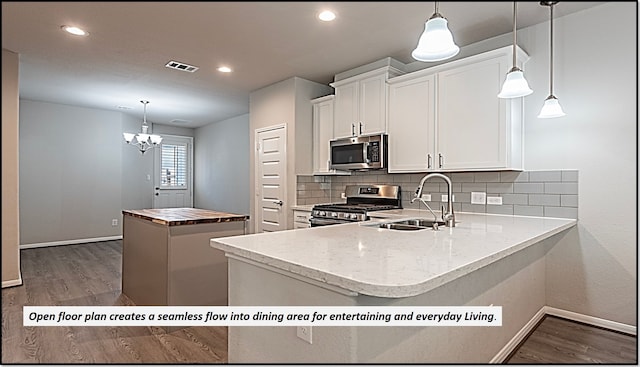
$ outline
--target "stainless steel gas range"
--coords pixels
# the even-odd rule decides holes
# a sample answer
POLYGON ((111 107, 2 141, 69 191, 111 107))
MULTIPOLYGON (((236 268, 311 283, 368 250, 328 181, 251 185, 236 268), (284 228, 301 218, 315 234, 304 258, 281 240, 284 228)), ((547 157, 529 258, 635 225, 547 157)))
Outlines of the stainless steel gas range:
POLYGON ((363 221, 369 220, 369 213, 373 211, 400 209, 402 208, 401 195, 401 190, 400 186, 390 185, 349 185, 345 187, 346 203, 319 204, 314 206, 312 210, 310 222, 312 227, 363 221))

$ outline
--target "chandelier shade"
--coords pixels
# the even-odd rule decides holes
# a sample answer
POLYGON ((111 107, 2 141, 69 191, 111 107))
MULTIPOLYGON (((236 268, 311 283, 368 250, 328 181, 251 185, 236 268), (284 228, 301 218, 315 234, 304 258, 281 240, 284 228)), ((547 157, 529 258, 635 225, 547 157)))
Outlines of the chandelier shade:
POLYGON ((412 53, 412 57, 418 61, 431 62, 445 60, 451 58, 459 53, 459 48, 453 40, 453 36, 448 27, 448 21, 442 15, 438 13, 438 2, 435 2, 435 12, 425 24, 425 29, 419 39, 417 47, 412 53))
POLYGON ((144 106, 143 121, 142 125, 141 132, 136 134, 126 132, 122 134, 126 143, 135 146, 139 149, 140 153, 143 154, 150 149, 159 146, 163 138, 159 135, 153 134, 149 134, 148 130, 149 128, 146 121, 146 108, 149 101, 140 101, 144 106))

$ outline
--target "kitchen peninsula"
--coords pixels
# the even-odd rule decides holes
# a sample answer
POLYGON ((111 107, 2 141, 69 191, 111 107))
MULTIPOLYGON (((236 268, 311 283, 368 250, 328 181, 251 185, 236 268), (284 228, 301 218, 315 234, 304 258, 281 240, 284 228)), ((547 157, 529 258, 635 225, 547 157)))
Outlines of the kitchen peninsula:
POLYGON ((123 210, 122 292, 126 295, 137 305, 227 305, 227 261, 222 251, 211 251, 209 244, 210 238, 241 235, 246 233, 245 226, 249 216, 194 208, 168 208, 160 209, 123 210))
POLYGON ((576 220, 465 213, 456 213, 456 227, 413 231, 397 231, 380 228, 377 222, 403 218, 428 217, 424 211, 404 209, 380 212, 385 217, 363 222, 253 235, 211 239, 211 247, 225 251, 229 261, 229 306, 490 306, 502 306, 502 327, 313 327, 311 345, 298 338, 294 327, 229 327, 229 363, 486 363, 494 360, 510 341, 545 305, 545 255, 562 237, 574 235, 576 220))

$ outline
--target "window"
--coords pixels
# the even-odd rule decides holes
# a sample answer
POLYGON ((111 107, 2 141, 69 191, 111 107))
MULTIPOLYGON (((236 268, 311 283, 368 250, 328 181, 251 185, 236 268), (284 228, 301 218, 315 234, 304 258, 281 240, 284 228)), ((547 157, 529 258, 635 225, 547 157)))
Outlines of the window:
POLYGON ((161 186, 165 188, 186 188, 187 184, 187 169, 188 165, 187 146, 183 144, 161 144, 161 186))

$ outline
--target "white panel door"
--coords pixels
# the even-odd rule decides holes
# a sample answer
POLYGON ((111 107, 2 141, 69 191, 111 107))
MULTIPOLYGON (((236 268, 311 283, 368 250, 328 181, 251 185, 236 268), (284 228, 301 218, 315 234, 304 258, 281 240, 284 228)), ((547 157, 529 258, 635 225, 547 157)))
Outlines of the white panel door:
POLYGON ((257 149, 256 170, 256 233, 286 230, 285 190, 286 178, 286 130, 283 126, 271 129, 256 131, 256 145, 257 149))
POLYGON ((153 208, 193 207, 192 184, 193 137, 169 136, 163 135, 163 140, 160 146, 154 149, 154 185, 153 208))

